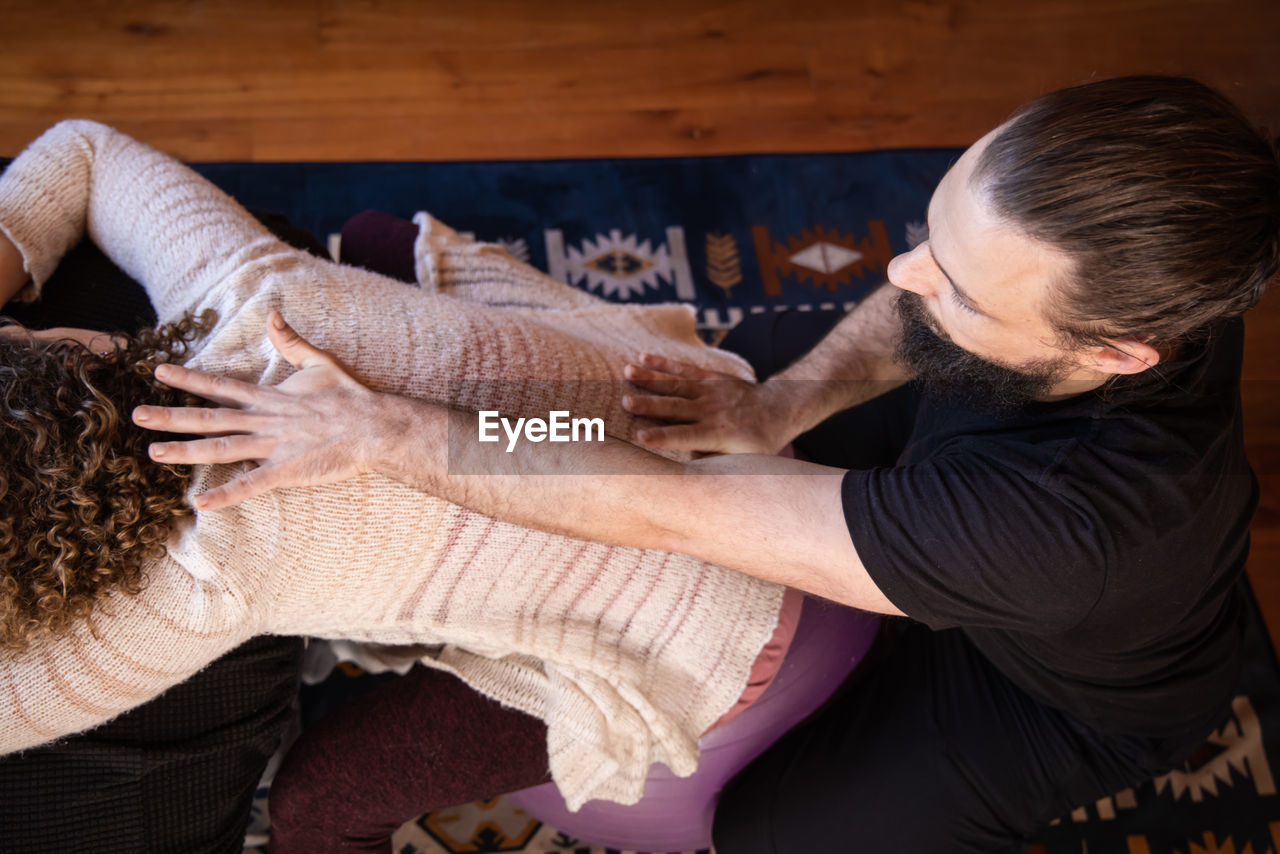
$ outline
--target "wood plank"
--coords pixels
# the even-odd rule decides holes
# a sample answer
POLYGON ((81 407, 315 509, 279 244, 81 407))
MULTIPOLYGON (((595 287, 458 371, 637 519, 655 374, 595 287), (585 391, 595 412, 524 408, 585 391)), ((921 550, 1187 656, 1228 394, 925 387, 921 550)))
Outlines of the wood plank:
POLYGON ((929 6, 930 15, 918 15, 908 39, 865 39, 855 45, 822 43, 813 50, 814 84, 822 103, 891 113, 941 112, 948 126, 965 129, 961 135, 971 140, 985 132, 1031 96, 1093 78, 1139 73, 1163 73, 1195 76, 1226 91, 1263 123, 1280 124, 1280 51, 1260 50, 1260 33, 1280 37, 1280 5, 1272 2, 1217 3, 1211 2, 1135 2, 1111 4, 1105 11, 1089 3, 994 4, 975 1, 929 6))
POLYGON ((413 64, 362 56, 335 63, 314 56, 288 69, 218 71, 174 67, 171 58, 132 71, 57 79, 21 73, 0 83, 0 113, 23 113, 53 117, 96 112, 117 121, 159 113, 172 120, 210 121, 221 119, 325 120, 356 117, 442 116, 461 111, 524 115, 712 107, 728 103, 743 108, 814 103, 806 50, 799 48, 777 51, 765 61, 751 46, 717 45, 714 50, 701 51, 676 66, 665 48, 647 48, 583 50, 571 55, 545 50, 485 54, 442 50, 415 57, 413 64))
MULTIPOLYGON (((188 161, 249 161, 253 159, 253 124, 247 121, 235 120, 213 123, 197 123, 167 120, 162 118, 144 118, 108 123, 156 148, 188 161)), ((6 118, 0 120, 0 138, 9 138, 18 141, 12 150, 0 153, 0 156, 13 156, 50 126, 53 121, 45 119, 15 120, 6 118)), ((87 112, 77 117, 105 120, 99 113, 87 112)))
POLYGON ((244 137, 219 130, 223 122, 251 122, 249 156, 278 159, 519 158, 857 149, 969 143, 1031 94, 1094 74, 1147 70, 1192 71, 1223 87, 1261 119, 1280 124, 1279 5, 1269 0, 1020 3, 1013 0, 952 0, 948 2, 691 2, 550 3, 480 0, 471 4, 316 0, 270 3, 95 2, 25 1, 6 9, 7 47, 0 55, 0 154, 13 155, 31 136, 22 129, 78 114, 120 125, 146 120, 190 124, 172 131, 178 156, 244 157, 244 137), (420 129, 458 127, 458 138, 420 129), (213 140, 226 138, 227 153, 218 156, 213 140), (366 119, 376 119, 375 132, 360 132, 366 119))
POLYGON ((969 143, 945 124, 945 117, 887 113, 842 115, 817 107, 717 108, 565 112, 553 123, 513 114, 503 119, 483 110, 455 110, 446 116, 354 119, 334 122, 310 119, 256 121, 253 133, 255 160, 287 160, 302 149, 310 160, 382 160, 533 159, 611 156, 624 157, 703 155, 784 152, 798 139, 803 139, 806 152, 845 151, 911 146, 922 134, 932 134, 951 146, 969 143), (370 135, 380 138, 377 147, 367 145, 370 135), (494 127, 505 127, 508 132, 496 133, 494 127))

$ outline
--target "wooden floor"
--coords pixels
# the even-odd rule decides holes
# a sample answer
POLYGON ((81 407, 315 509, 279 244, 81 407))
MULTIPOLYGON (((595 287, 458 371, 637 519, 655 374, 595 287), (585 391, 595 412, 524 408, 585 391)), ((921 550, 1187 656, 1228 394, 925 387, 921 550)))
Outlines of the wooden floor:
MULTIPOLYGON (((1039 92, 1088 78, 1139 72, 1192 74, 1224 90, 1261 123, 1280 133, 1280 3, 1275 0, 788 0, 651 0, 647 2, 540 0, 288 0, 164 0, 0 0, 0 155, 12 156, 50 123, 70 115, 104 120, 180 157, 198 160, 499 159, 826 151, 967 144, 1039 92)), ((1248 443, 1263 489, 1250 572, 1273 631, 1280 635, 1280 298, 1273 293, 1250 315, 1245 391, 1248 443)))

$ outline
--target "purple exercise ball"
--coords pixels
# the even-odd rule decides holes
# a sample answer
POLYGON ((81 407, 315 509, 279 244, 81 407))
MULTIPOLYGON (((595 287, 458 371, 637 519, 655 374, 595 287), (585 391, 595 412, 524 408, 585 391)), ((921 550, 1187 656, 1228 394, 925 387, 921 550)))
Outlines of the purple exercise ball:
POLYGON ((878 616, 806 597, 793 641, 772 684, 753 704, 725 724, 708 732, 700 740, 701 757, 697 771, 689 777, 676 777, 661 763, 651 767, 643 799, 630 806, 600 800, 588 802, 576 813, 569 811, 554 782, 510 794, 508 799, 544 823, 589 844, 640 851, 683 851, 710 848, 712 821, 718 795, 724 784, 771 744, 821 706, 870 649, 880 623, 878 616))

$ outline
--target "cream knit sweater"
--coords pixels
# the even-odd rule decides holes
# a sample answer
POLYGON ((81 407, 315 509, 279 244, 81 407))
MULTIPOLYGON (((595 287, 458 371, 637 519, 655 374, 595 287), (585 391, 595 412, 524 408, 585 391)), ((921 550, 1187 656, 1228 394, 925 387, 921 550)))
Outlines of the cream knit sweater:
MULTIPOLYGON (((202 514, 174 534, 167 558, 148 567, 148 585, 139 597, 110 596, 95 619, 96 637, 85 626, 0 664, 0 752, 15 751, 90 728, 154 697, 252 636, 270 633, 420 645, 423 662, 456 673, 478 691, 547 721, 550 768, 572 809, 595 797, 631 804, 640 797, 649 764, 660 761, 684 776, 698 764, 698 737, 742 694, 751 665, 775 626, 783 588, 681 555, 618 548, 535 532, 490 519, 375 475, 331 486, 278 491, 223 511, 202 514)), ((626 438, 634 426, 619 404, 621 368, 627 358, 649 349, 746 378, 742 361, 698 343, 685 306, 620 307, 560 284, 490 246, 467 241, 423 215, 417 260, 422 289, 311 257, 280 243, 229 197, 183 165, 110 128, 82 120, 56 125, 28 148, 0 178, 0 227, 19 248, 33 280, 21 297, 34 300, 61 256, 86 233, 124 270, 145 286, 162 322, 212 307, 220 318, 188 364, 252 382, 278 383, 293 371, 267 343, 263 323, 278 308, 303 336, 335 353, 373 388, 517 415, 542 415, 555 408, 605 420, 608 433, 626 438)), ((226 481, 233 468, 197 467, 194 490, 226 481)))

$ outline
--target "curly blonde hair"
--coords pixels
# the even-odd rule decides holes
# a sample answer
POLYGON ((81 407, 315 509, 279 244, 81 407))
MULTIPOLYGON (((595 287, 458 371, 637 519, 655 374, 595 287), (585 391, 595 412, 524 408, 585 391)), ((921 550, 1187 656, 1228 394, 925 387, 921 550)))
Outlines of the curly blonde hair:
POLYGON ((184 360, 190 343, 212 326, 214 315, 210 312, 126 337, 118 348, 102 355, 73 340, 42 341, 24 335, 0 336, 0 433, 6 453, 0 469, 0 650, 11 654, 23 651, 37 634, 63 635, 80 619, 88 620, 96 604, 111 590, 136 595, 145 585, 145 563, 163 557, 170 530, 176 521, 193 514, 184 497, 191 475, 190 467, 155 463, 148 458, 147 445, 159 437, 132 424, 130 413, 137 404, 188 405, 194 402, 188 395, 160 384, 154 377, 155 364, 184 360))

